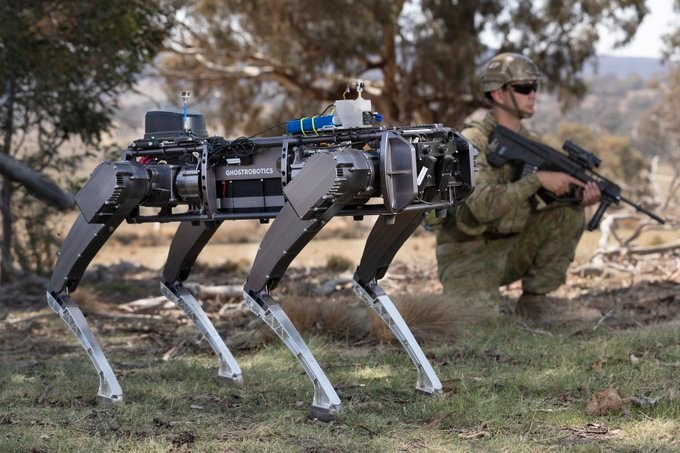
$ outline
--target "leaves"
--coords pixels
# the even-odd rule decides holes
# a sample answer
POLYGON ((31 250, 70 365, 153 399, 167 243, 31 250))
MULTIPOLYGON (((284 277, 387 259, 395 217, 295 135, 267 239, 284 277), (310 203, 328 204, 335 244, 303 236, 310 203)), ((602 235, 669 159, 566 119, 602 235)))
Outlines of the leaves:
MULTIPOLYGON (((31 2, 22 1, 4 2, 0 5, 0 131, 2 138, 0 152, 13 156, 21 163, 35 170, 50 173, 61 186, 69 185, 83 158, 89 154, 88 147, 97 146, 110 126, 119 94, 133 87, 138 73, 152 60, 172 26, 172 11, 159 0, 142 3, 138 0, 125 0, 116 2, 67 0, 59 2, 40 0, 31 2), (81 140, 82 147, 65 155, 61 153, 63 145, 75 137, 81 140)), ((2 271, 0 279, 7 281, 13 263, 18 262, 22 269, 42 273, 53 262, 57 240, 53 227, 52 211, 34 199, 14 196, 17 186, 4 179, 0 195, 3 221, 2 242, 2 271)))
MULTIPOLYGON (((674 30, 667 34, 663 35, 662 39, 667 48, 664 51, 664 58, 671 60, 677 60, 678 57, 680 57, 680 26, 676 26, 675 30, 674 30)), ((680 13, 680 0, 675 0, 673 9, 676 12, 680 13)))
POLYGON ((591 398, 587 404, 586 411, 590 416, 599 416, 611 413, 619 413, 623 408, 623 401, 616 391, 609 387, 606 389, 596 392, 591 398))
MULTIPOLYGON (((71 0, 56 3, 49 1, 37 2, 30 7, 22 8, 17 4, 4 6, 3 16, 6 27, 0 27, 0 78, 5 88, 7 81, 14 80, 13 92, 14 130, 40 129, 54 138, 78 135, 87 143, 99 140, 101 133, 107 129, 119 94, 133 85, 135 78, 158 50, 172 22, 164 17, 169 12, 156 3, 144 8, 135 0, 116 2, 82 2, 71 0)), ((1 113, 6 122, 10 106, 7 99, 3 99, 1 113)))
POLYGON ((534 59, 545 74, 548 88, 557 90, 564 106, 586 92, 579 74, 586 60, 594 54, 599 35, 598 25, 603 24, 625 42, 633 35, 646 13, 643 0, 572 0, 565 2, 503 2, 499 0, 480 0, 452 3, 439 0, 407 1, 374 0, 361 2, 266 1, 200 0, 185 8, 183 21, 160 65, 173 90, 190 85, 193 91, 216 107, 226 130, 252 133, 287 119, 318 113, 326 105, 340 96, 348 80, 359 77, 368 80, 366 93, 388 124, 395 122, 402 124, 440 122, 459 128, 465 117, 482 105, 476 73, 492 52, 482 39, 483 31, 490 31, 499 50, 524 52, 534 59))

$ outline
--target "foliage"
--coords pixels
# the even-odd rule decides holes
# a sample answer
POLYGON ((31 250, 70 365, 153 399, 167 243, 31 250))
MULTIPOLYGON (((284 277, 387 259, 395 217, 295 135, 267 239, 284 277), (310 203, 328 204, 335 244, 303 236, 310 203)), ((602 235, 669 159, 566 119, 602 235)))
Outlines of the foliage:
POLYGON ((677 200, 677 194, 680 189, 680 170, 678 166, 680 159, 680 124, 678 120, 680 116, 680 105, 677 100, 680 95, 680 66, 675 64, 668 78, 657 86, 657 101, 646 113, 641 120, 637 132, 637 141, 639 145, 647 154, 666 158, 671 164, 674 169, 674 173, 669 184, 664 208, 670 205, 677 200))
POLYGON ((600 132, 582 123, 561 122, 555 135, 549 134, 544 137, 545 142, 559 150, 566 139, 570 140, 589 151, 597 155, 602 161, 601 168, 597 171, 604 176, 610 178, 625 189, 639 195, 646 192, 649 182, 646 178, 648 174, 645 170, 650 168, 649 160, 644 158, 643 154, 633 146, 629 138, 618 135, 600 132))
POLYGON ((14 245, 14 254, 21 269, 33 272, 40 275, 48 275, 52 270, 55 258, 61 244, 61 238, 55 233, 63 228, 58 221, 60 212, 54 208, 45 204, 24 192, 19 192, 17 203, 23 208, 14 215, 14 224, 17 232, 14 245))
POLYGON ((354 268, 355 264, 353 260, 342 255, 333 254, 328 257, 326 263, 326 269, 337 272, 341 272, 350 270, 354 268))
MULTIPOLYGON (((55 175, 62 184, 67 182, 86 151, 63 153, 63 148, 69 139, 78 138, 86 148, 98 145, 102 135, 110 126, 119 93, 133 86, 136 76, 155 55, 168 32, 171 22, 168 15, 170 9, 158 1, 127 0, 115 2, 66 0, 58 2, 51 0, 3 2, 0 8, 0 131, 2 135, 1 152, 11 155, 32 168, 55 175)), ((15 212, 24 209, 23 200, 13 197, 18 187, 4 178, 0 192, 0 209, 3 218, 2 241, 2 270, 0 278, 7 281, 13 264, 12 247, 26 249, 30 244, 17 241, 37 240, 33 231, 22 236, 15 234, 15 212)), ((50 242, 55 239, 47 228, 45 241, 50 242)), ((22 266, 38 265, 21 259, 22 266)))
MULTIPOLYGON (((676 26, 675 30, 663 36, 663 40, 667 48, 664 51, 664 58, 671 60, 677 60, 680 56, 680 26, 676 26)), ((675 0, 673 8, 675 12, 680 13, 680 0, 675 0)))
POLYGON ((359 78, 369 80, 367 95, 389 123, 438 122, 459 126, 464 118, 481 105, 475 72, 490 57, 490 50, 480 37, 485 30, 496 37, 499 51, 521 51, 535 59, 545 74, 547 87, 556 89, 564 106, 586 91, 578 73, 587 59, 594 55, 601 24, 621 37, 620 44, 630 40, 647 11, 643 0, 579 0, 536 2, 525 1, 479 0, 452 3, 444 0, 400 1, 384 0, 328 2, 289 0, 276 1, 200 0, 185 8, 183 25, 177 32, 161 66, 172 90, 192 88, 200 99, 210 99, 227 131, 241 130, 251 133, 286 119, 316 114, 342 93, 348 80, 359 78))
POLYGON ((678 100, 680 96, 680 66, 675 65, 668 78, 658 85, 657 91, 656 102, 642 117, 638 131, 639 139, 642 147, 651 154, 665 156, 674 162, 680 162, 680 123, 678 119, 680 115, 680 104, 678 100))

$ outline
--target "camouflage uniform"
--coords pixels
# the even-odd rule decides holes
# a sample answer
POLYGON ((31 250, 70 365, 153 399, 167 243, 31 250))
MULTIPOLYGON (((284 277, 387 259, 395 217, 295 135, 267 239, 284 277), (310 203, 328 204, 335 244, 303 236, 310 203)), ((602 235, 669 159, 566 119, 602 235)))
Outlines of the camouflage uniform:
MULTIPOLYGON (((499 287, 521 279, 524 292, 544 294, 556 289, 564 282, 567 269, 574 257, 576 247, 585 226, 583 207, 568 205, 556 205, 537 210, 530 201, 540 187, 540 182, 534 173, 513 182, 513 167, 509 164, 496 169, 487 163, 486 155, 489 150, 489 136, 497 124, 490 111, 482 121, 472 123, 461 131, 479 150, 478 163, 479 169, 474 193, 461 205, 450 212, 443 226, 437 233, 437 248, 438 274, 447 297, 456 305, 476 307, 482 316, 496 314, 500 301, 499 287)), ((525 128, 521 127, 519 134, 534 139, 525 128)))

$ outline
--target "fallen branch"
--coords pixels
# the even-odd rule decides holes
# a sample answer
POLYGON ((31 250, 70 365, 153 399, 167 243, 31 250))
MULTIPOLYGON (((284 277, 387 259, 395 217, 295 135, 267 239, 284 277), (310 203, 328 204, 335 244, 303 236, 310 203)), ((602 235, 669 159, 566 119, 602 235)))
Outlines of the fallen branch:
POLYGON ((186 340, 182 339, 179 343, 174 346, 169 350, 162 356, 162 360, 166 362, 171 360, 179 351, 186 343, 186 340))
POLYGON ((208 286, 190 282, 183 285, 194 294, 196 298, 201 299, 224 298, 241 298, 243 295, 243 287, 240 285, 220 285, 208 286))
POLYGON ((54 314, 53 312, 49 312, 45 313, 42 313, 15 319, 8 319, 4 320, 4 323, 11 325, 17 324, 25 322, 33 321, 37 319, 45 318, 51 316, 55 315, 54 314))
POLYGON ((552 336, 550 337, 554 336, 551 332, 540 329, 534 329, 529 327, 528 325, 521 321, 518 321, 517 324, 519 326, 524 330, 525 330, 535 335, 552 336))
POLYGON ((594 325, 592 329, 593 331, 598 329, 606 319, 608 319, 613 314, 614 310, 610 310, 602 317, 598 320, 598 322, 594 325))
POLYGON ((680 241, 676 241, 672 243, 650 246, 622 247, 598 252, 595 254, 605 257, 610 257, 620 255, 632 255, 630 254, 643 255, 669 252, 677 250, 680 250, 680 241))
POLYGON ((163 296, 153 298, 148 298, 140 299, 133 301, 120 305, 121 308, 126 309, 150 309, 165 306, 167 303, 169 306, 163 308, 168 308, 175 305, 167 299, 167 298, 163 296))
POLYGON ((335 288, 339 285, 345 285, 351 283, 353 280, 351 276, 340 276, 340 277, 333 279, 327 281, 314 290, 315 293, 322 295, 326 295, 335 291, 335 288))
POLYGON ((142 321, 160 321, 164 319, 162 316, 156 315, 139 314, 117 313, 111 313, 99 311, 87 310, 87 313, 95 316, 113 319, 135 320, 142 321))

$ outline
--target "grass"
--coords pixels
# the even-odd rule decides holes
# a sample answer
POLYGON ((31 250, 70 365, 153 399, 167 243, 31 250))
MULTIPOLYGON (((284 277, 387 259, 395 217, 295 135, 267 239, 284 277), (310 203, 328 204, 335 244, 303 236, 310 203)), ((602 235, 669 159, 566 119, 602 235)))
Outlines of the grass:
MULTIPOLYGON (((537 335, 509 321, 480 326, 450 344, 429 343, 424 347, 446 389, 442 397, 425 397, 414 393, 416 372, 402 348, 392 345, 352 347, 320 337, 310 337, 308 343, 345 405, 341 418, 327 425, 307 418, 312 386, 288 350, 277 340, 249 353, 236 353, 246 381, 242 386, 220 385, 215 378, 217 361, 206 351, 196 355, 181 355, 166 363, 151 354, 132 354, 128 348, 140 349, 134 338, 108 332, 99 336, 125 391, 125 404, 114 406, 96 404, 97 377, 86 356, 63 327, 63 336, 42 339, 61 353, 40 353, 40 344, 24 355, 10 352, 0 354, 0 451, 301 451, 399 451, 403 450, 458 451, 543 451, 557 448, 572 451, 671 451, 680 448, 680 401, 677 375, 680 362, 680 330, 677 323, 622 331, 591 330, 558 332, 553 336, 537 335), (644 396, 662 397, 654 406, 640 407, 628 404, 624 412, 597 417, 587 415, 585 405, 594 392, 611 386, 624 398, 644 396)), ((59 332, 59 320, 47 318, 46 322, 59 332)))

